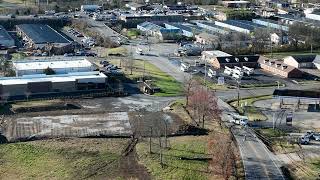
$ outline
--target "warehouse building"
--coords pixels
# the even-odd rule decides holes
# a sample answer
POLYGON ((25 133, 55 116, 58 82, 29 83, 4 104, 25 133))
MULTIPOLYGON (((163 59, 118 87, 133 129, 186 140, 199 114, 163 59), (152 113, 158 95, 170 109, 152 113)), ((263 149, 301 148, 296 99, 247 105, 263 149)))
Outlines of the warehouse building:
POLYGON ((285 64, 287 64, 296 68, 313 68, 315 67, 314 62, 318 61, 319 58, 320 60, 320 56, 310 54, 312 55, 294 55, 286 57, 283 59, 285 64))
POLYGON ((289 27, 285 25, 283 25, 276 21, 268 19, 252 19, 252 22, 256 24, 258 24, 269 28, 278 29, 276 30, 287 31, 285 32, 289 31, 289 27))
POLYGON ((207 61, 207 62, 212 64, 212 66, 218 69, 223 68, 226 66, 230 67, 239 66, 237 67, 242 67, 244 66, 252 68, 256 68, 258 64, 259 56, 253 55, 249 55, 233 56, 227 53, 220 51, 203 51, 201 56, 202 60, 207 61))
POLYGON ((72 42, 55 30, 49 26, 48 25, 38 24, 22 24, 16 26, 18 36, 19 35, 24 40, 26 49, 27 48, 36 49, 49 50, 54 54, 63 54, 69 52, 73 50, 72 42))
POLYGON ((251 2, 242 0, 239 0, 235 1, 223 1, 221 2, 224 7, 229 8, 248 8, 250 7, 250 3, 251 2))
POLYGON ((26 60, 14 61, 13 64, 13 68, 16 72, 16 76, 30 75, 37 74, 43 74, 45 69, 50 68, 56 73, 54 74, 65 74, 73 72, 86 72, 95 70, 95 68, 92 63, 85 59, 78 59, 69 58, 65 59, 59 59, 53 60, 49 59, 35 60, 26 60))
POLYGON ((87 90, 105 89, 106 85, 107 76, 105 74, 98 72, 77 72, 79 73, 74 73, 55 75, 48 75, 42 74, 32 75, 28 75, 20 77, 6 77, 0 78, 0 94, 2 99, 7 98, 21 96, 29 96, 43 94, 48 94, 46 95, 61 93, 71 92, 75 92, 87 90))
POLYGON ((180 29, 182 33, 183 36, 189 37, 193 37, 198 34, 200 34, 203 30, 203 29, 195 25, 188 23, 165 23, 165 27, 168 29, 180 29))
POLYGON ((180 35, 182 34, 180 29, 173 29, 175 28, 169 29, 165 28, 150 22, 145 22, 138 25, 137 28, 139 30, 144 34, 149 36, 153 36, 159 39, 160 40, 175 40, 182 36, 180 35))
POLYGON ((215 25, 225 28, 235 31, 247 34, 249 34, 255 30, 257 28, 265 28, 264 26, 257 24, 254 23, 250 21, 242 20, 228 20, 226 21, 221 22, 219 21, 215 21, 215 25))
POLYGON ((259 64, 262 69, 271 73, 274 74, 278 75, 285 78, 298 78, 302 77, 302 72, 296 68, 287 64, 286 64, 282 61, 278 60, 274 60, 263 57, 258 60, 259 64))
POLYGON ((10 47, 15 45, 15 41, 14 40, 4 28, 1 24, 0 26, 0 46, 10 47))
POLYGON ((209 31, 212 32, 220 34, 226 34, 230 33, 230 30, 227 30, 227 29, 220 26, 215 25, 215 23, 214 22, 202 21, 199 21, 195 22, 198 27, 199 25, 199 27, 209 31))

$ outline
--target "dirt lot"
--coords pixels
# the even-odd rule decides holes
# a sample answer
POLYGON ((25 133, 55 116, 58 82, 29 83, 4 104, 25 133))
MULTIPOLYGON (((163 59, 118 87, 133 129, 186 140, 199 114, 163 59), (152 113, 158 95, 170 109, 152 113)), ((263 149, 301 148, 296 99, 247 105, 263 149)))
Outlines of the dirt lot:
POLYGON ((100 136, 124 136, 129 137, 139 130, 139 133, 149 132, 149 127, 156 126, 164 128, 164 123, 167 123, 169 132, 174 132, 183 122, 179 117, 169 113, 165 113, 161 111, 173 98, 160 98, 142 95, 134 96, 118 98, 112 98, 82 99, 58 101, 34 101, 12 104, 11 109, 13 114, 4 118, 5 122, 2 128, 2 134, 10 141, 36 139, 47 137, 77 137, 100 136), (69 106, 75 105, 78 108, 72 108, 60 109, 69 103, 69 106), (17 109, 24 110, 18 112, 17 109), (57 105, 58 109, 55 108, 57 105), (43 111, 38 111, 40 109, 43 111))

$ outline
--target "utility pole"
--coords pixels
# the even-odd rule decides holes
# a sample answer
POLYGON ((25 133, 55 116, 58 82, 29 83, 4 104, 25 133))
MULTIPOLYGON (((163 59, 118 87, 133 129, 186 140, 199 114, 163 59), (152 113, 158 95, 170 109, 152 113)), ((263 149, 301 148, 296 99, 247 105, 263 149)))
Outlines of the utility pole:
POLYGON ((237 106, 240 107, 240 82, 241 81, 237 80, 237 92, 238 90, 237 95, 237 106))
POLYGON ((150 131, 149 144, 149 152, 151 155, 152 151, 152 127, 150 127, 150 131))
POLYGON ((164 120, 165 124, 165 148, 167 148, 167 124, 166 120, 164 120))
POLYGON ((273 112, 273 129, 275 129, 275 112, 273 112))
POLYGON ((161 133, 159 136, 159 146, 160 150, 159 148, 160 158, 160 164, 163 169, 163 163, 162 150, 161 137, 161 133))

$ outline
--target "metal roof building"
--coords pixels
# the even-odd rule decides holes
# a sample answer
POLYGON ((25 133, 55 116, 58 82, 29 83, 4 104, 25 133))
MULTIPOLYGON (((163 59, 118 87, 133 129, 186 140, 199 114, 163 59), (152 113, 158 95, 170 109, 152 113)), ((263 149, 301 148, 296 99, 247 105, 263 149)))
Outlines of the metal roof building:
POLYGON ((18 34, 19 35, 32 47, 37 48, 42 48, 48 44, 51 44, 55 46, 62 47, 71 43, 68 39, 52 28, 50 26, 42 24, 22 24, 16 26, 18 34))
POLYGON ((0 27, 0 45, 8 47, 13 46, 15 45, 15 41, 14 40, 4 28, 1 24, 0 27))
POLYGON ((91 62, 85 59, 77 59, 70 58, 66 59, 60 59, 52 60, 48 59, 36 60, 30 60, 14 61, 13 63, 13 67, 16 73, 16 76, 30 75, 39 74, 43 74, 43 71, 48 67, 54 70, 56 74, 65 74, 73 72, 85 72, 92 71, 95 69, 91 62))
POLYGON ((239 32, 245 33, 248 34, 252 32, 257 28, 264 28, 266 27, 258 24, 256 24, 250 21, 242 20, 228 20, 226 21, 221 22, 219 21, 215 21, 215 25, 222 27, 239 32))
POLYGON ((44 94, 53 94, 69 92, 75 92, 85 90, 103 89, 105 88, 107 76, 104 74, 97 71, 95 72, 85 72, 64 74, 54 75, 36 74, 38 75, 28 75, 20 77, 8 77, 0 78, 0 93, 1 99, 5 98, 20 97, 44 94))
POLYGON ((252 19, 252 21, 253 23, 261 25, 267 27, 280 30, 285 31, 289 31, 289 27, 281 24, 278 22, 273 20, 267 19, 252 19))
POLYGON ((231 31, 226 28, 224 28, 220 26, 215 25, 215 23, 214 22, 204 21, 198 21, 196 22, 195 22, 197 26, 201 27, 202 28, 210 31, 215 33, 222 34, 227 34, 231 31))
POLYGON ((202 28, 192 24, 188 23, 165 23, 165 27, 168 29, 179 29, 181 30, 183 35, 187 37, 192 37, 196 35, 196 34, 200 34, 203 30, 202 28))

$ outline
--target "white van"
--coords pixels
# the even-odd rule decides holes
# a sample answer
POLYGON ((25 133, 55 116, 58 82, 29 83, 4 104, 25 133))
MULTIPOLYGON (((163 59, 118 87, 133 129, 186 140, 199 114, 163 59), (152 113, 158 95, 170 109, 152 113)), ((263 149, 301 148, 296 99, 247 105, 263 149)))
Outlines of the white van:
POLYGON ((233 122, 235 124, 245 126, 248 124, 248 117, 247 116, 235 115, 231 115, 233 116, 233 120, 229 122, 233 122))
POLYGON ((232 69, 226 66, 225 65, 224 74, 231 75, 233 71, 232 70, 232 69))
POLYGON ((143 55, 143 52, 141 48, 137 47, 136 49, 136 53, 140 55, 143 55))
POLYGON ((181 71, 186 72, 188 71, 190 66, 188 64, 182 63, 181 63, 180 67, 181 71))
POLYGON ((216 76, 216 71, 214 71, 211 69, 209 69, 207 74, 208 76, 208 77, 212 78, 216 76))

